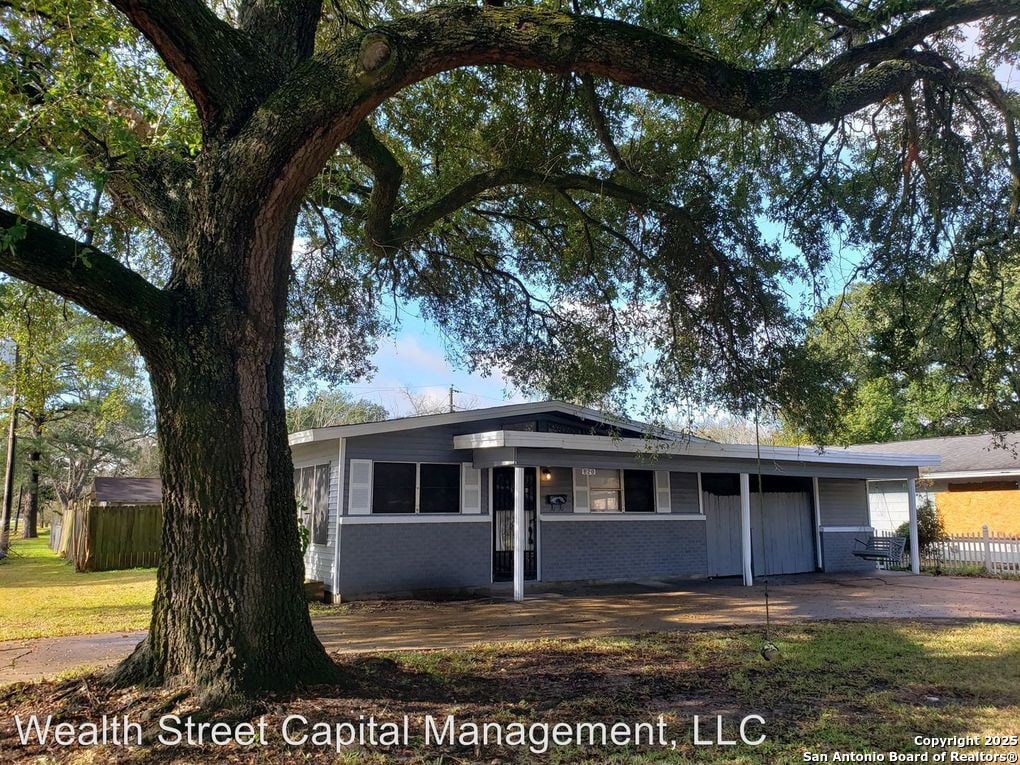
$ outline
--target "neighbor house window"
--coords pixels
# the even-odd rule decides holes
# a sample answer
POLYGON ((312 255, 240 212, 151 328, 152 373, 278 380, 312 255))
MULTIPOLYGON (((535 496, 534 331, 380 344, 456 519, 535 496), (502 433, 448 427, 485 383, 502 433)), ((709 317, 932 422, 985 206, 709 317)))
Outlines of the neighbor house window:
POLYGON ((381 514, 446 513, 460 513, 461 466, 457 464, 373 462, 372 512, 381 514))
POLYGON ((329 497, 330 463, 318 465, 294 470, 294 481, 296 498, 303 506, 303 522, 310 532, 310 541, 315 544, 322 545, 328 544, 328 503, 329 497))

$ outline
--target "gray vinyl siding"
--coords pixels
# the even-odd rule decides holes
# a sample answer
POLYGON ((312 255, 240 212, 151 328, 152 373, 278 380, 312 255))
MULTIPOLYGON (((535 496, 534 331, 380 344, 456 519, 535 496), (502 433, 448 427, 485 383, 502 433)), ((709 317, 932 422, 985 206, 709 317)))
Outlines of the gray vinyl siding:
POLYGON ((540 496, 540 512, 545 514, 554 513, 558 514, 563 513, 573 513, 573 469, 554 466, 549 466, 551 475, 551 480, 540 480, 540 486, 539 490, 540 496), (566 495, 568 501, 554 510, 546 499, 549 495, 566 495))
POLYGON ((698 494, 698 473, 679 472, 673 471, 670 476, 671 513, 694 514, 700 513, 700 506, 698 494))
POLYGON ((822 527, 831 526, 869 526, 869 517, 867 483, 863 480, 854 480, 825 478, 819 480, 820 518, 822 527))
POLYGON ((491 583, 491 526, 487 519, 476 522, 364 524, 343 525, 340 562, 340 599, 379 594, 410 594, 438 589, 454 589, 487 586, 491 583))
POLYGON ((540 533, 541 572, 543 582, 687 576, 707 576, 705 525, 702 521, 680 521, 664 519, 638 521, 622 519, 618 521, 580 520, 542 523, 540 533))
POLYGON ((306 579, 324 581, 326 591, 332 591, 333 573, 337 535, 337 507, 339 476, 338 462, 338 440, 315 444, 304 444, 292 446, 292 458, 295 469, 329 463, 330 467, 329 494, 327 519, 327 544, 321 545, 310 543, 304 558, 306 579))

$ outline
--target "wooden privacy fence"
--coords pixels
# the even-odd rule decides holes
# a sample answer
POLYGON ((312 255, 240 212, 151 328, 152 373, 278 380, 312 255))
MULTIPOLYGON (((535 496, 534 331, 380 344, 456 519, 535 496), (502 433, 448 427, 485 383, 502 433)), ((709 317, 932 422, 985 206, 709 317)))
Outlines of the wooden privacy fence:
POLYGON ((52 516, 49 543, 50 549, 59 553, 61 552, 61 546, 63 511, 53 511, 52 516))
MULTIPOLYGON (((984 526, 981 533, 969 534, 956 534, 922 552, 921 559, 922 568, 977 566, 985 568, 989 573, 1001 573, 1020 574, 1020 537, 990 531, 988 526, 984 526)), ((902 563, 903 567, 909 567, 909 547, 905 552, 902 563)), ((875 532, 880 536, 896 536, 891 532, 875 532)))
POLYGON ((86 500, 71 505, 64 511, 59 525, 51 533, 51 547, 54 537, 58 540, 54 549, 73 563, 78 571, 98 571, 158 566, 162 520, 161 505, 101 506, 86 500))

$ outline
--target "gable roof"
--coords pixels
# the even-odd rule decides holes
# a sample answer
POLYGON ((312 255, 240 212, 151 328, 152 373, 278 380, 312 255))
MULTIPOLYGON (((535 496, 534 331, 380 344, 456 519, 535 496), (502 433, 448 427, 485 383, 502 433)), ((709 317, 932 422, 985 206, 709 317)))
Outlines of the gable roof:
POLYGON ((162 503, 161 480, 156 478, 97 477, 94 482, 94 495, 96 501, 114 505, 152 505, 162 503))
POLYGON ((948 474, 971 473, 1000 474, 1004 472, 1020 471, 1020 430, 1001 434, 985 434, 966 436, 939 437, 877 444, 866 444, 850 446, 851 451, 860 452, 909 453, 914 454, 921 453, 938 455, 943 459, 939 466, 921 470, 923 475, 948 477, 948 474))
POLYGON ((687 439, 705 443, 705 439, 681 434, 635 420, 607 414, 593 409, 555 400, 513 404, 439 414, 411 416, 364 423, 334 426, 300 431, 290 434, 288 443, 295 444, 333 440, 338 438, 394 432, 413 429, 456 424, 506 417, 552 413, 568 415, 599 424, 632 430, 651 436, 687 439))

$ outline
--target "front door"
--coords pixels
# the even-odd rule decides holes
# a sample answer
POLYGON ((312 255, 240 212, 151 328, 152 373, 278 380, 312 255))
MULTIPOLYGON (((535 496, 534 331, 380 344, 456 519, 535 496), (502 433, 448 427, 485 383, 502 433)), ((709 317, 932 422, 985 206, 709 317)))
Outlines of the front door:
MULTIPOLYGON (((514 467, 502 467, 492 469, 493 562, 493 581, 509 581, 513 579, 514 529, 513 525, 514 505, 514 467)), ((537 495, 536 491, 537 475, 535 467, 524 468, 524 499, 527 541, 524 557, 526 579, 535 579, 537 574, 536 528, 537 495)))

